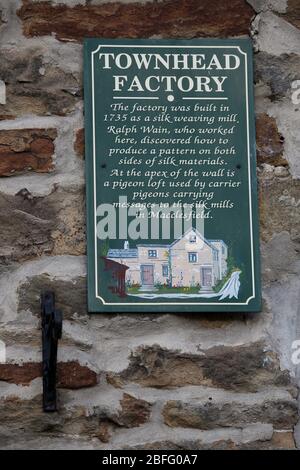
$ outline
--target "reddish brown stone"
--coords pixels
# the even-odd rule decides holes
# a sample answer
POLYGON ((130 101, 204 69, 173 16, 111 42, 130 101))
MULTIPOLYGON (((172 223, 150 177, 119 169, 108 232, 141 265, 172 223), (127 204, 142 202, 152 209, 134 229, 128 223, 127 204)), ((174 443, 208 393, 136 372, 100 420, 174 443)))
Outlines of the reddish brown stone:
POLYGON ((62 4, 53 4, 49 1, 43 3, 30 0, 23 0, 22 6, 18 11, 18 15, 22 21, 24 34, 29 37, 55 34, 59 40, 80 40, 84 37, 96 37, 111 38, 124 37, 129 38, 148 37, 158 34, 164 37, 172 38, 215 37, 221 37, 248 34, 254 11, 250 5, 244 0, 232 0, 228 3, 217 0, 166 0, 158 2, 134 3, 105 3, 98 5, 76 5, 72 7, 62 4))
POLYGON ((257 155, 257 159, 259 164, 266 163, 276 166, 286 166, 289 164, 283 156, 283 145, 284 139, 279 132, 277 127, 276 120, 268 115, 264 113, 257 115, 256 122, 256 135, 257 155))
POLYGON ((150 414, 151 405, 144 400, 138 399, 128 394, 124 393, 122 400, 120 402, 122 409, 118 417, 118 423, 120 426, 124 426, 128 428, 136 427, 147 422, 149 420, 150 414))
POLYGON ((104 421, 100 423, 98 431, 96 434, 99 440, 104 443, 108 443, 110 441, 111 437, 112 436, 113 424, 108 421, 104 421))
POLYGON ((53 157, 55 149, 53 142, 57 135, 56 129, 20 129, 16 130, 0 130, 0 176, 11 176, 12 174, 25 172, 27 171, 48 172, 53 169, 53 157))
POLYGON ((295 27, 300 28, 300 4, 299 0, 288 0, 286 12, 282 15, 284 19, 288 21, 295 26, 295 27))
POLYGON ((4 381, 9 383, 13 383, 19 385, 27 385, 33 380, 38 377, 42 376, 42 370, 41 363, 34 363, 12 364, 8 363, 6 364, 0 364, 0 381, 4 381))
POLYGON ((80 365, 77 361, 69 361, 71 362, 58 363, 58 388, 77 389, 95 386, 98 382, 98 378, 96 372, 92 371, 89 367, 80 365))
MULTIPOLYGON (((77 389, 95 386, 97 383, 97 374, 86 366, 82 366, 76 361, 72 361, 68 362, 64 362, 58 363, 58 387, 69 389, 77 389)), ((26 363, 22 364, 0 364, 0 381, 4 381, 9 383, 13 383, 19 385, 27 385, 36 378, 42 376, 42 368, 41 363, 26 363)))
POLYGON ((80 128, 82 129, 77 130, 75 138, 74 149, 76 153, 80 158, 84 158, 85 146, 84 138, 85 139, 84 133, 84 129, 80 128))

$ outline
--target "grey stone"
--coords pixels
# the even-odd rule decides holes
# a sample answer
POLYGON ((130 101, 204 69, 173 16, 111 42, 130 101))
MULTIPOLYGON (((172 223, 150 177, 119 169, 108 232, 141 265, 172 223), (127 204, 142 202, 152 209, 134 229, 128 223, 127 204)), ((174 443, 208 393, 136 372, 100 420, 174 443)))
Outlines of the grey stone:
POLYGON ((242 427, 251 424, 263 422, 271 424, 278 429, 290 429, 296 424, 298 417, 298 409, 296 400, 288 397, 284 398, 270 395, 262 400, 259 399, 253 400, 253 397, 245 399, 237 397, 228 401, 218 400, 215 402, 213 398, 204 403, 198 403, 194 401, 187 403, 179 401, 170 401, 166 403, 163 412, 164 419, 166 424, 172 427, 185 427, 203 429, 213 429, 221 427, 242 427))
POLYGON ((0 50, 0 76, 6 85, 6 104, 0 106, 0 119, 10 119, 27 114, 47 115, 49 114, 64 115, 74 110, 75 105, 78 101, 82 94, 80 76, 63 70, 56 65, 49 63, 45 63, 43 55, 45 51, 36 47, 23 48, 3 47, 0 50))
POLYGON ((291 92, 291 85, 294 80, 299 79, 300 61, 300 56, 295 54, 283 54, 279 56, 275 56, 264 52, 255 53, 255 81, 262 81, 270 87, 271 93, 269 97, 272 100, 277 100, 282 98, 291 92))
POLYGON ((86 316, 87 312, 87 289, 85 277, 79 277, 71 281, 52 278, 46 273, 28 279, 22 284, 20 286, 18 290, 18 300, 19 310, 29 310, 33 315, 40 316, 40 298, 41 292, 49 289, 54 291, 56 296, 56 304, 63 312, 65 319, 72 318, 75 313, 78 316, 86 316))
POLYGON ((0 194, 0 220, 2 231, 2 236, 0 252, 0 260, 4 266, 13 262, 29 259, 44 254, 85 254, 84 200, 83 191, 64 192, 60 190, 54 191, 47 197, 35 197, 24 188, 14 196, 0 194))
POLYGON ((271 174, 271 178, 259 177, 259 201, 260 209, 259 213, 260 217, 260 233, 263 241, 269 241, 275 233, 288 232, 292 240, 296 242, 300 242, 300 214, 299 210, 300 190, 300 181, 290 178, 275 178, 271 174))

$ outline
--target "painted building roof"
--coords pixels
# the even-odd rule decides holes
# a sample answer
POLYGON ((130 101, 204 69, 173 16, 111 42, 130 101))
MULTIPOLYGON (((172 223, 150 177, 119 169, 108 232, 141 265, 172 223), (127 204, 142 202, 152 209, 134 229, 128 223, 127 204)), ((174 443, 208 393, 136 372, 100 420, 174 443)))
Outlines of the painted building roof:
POLYGON ((226 246, 227 246, 225 242, 223 240, 219 239, 211 239, 207 241, 212 242, 219 242, 225 245, 226 246))
POLYGON ((191 227, 179 238, 175 240, 174 241, 170 246, 170 248, 171 248, 184 238, 191 234, 193 234, 197 236, 213 250, 216 251, 218 251, 217 247, 212 244, 213 240, 209 240, 204 237, 198 230, 192 227, 191 227))
POLYGON ((108 253, 107 254, 107 258, 137 258, 138 256, 138 250, 136 249, 109 249, 108 253))
POLYGON ((153 248, 151 247, 156 248, 169 248, 170 245, 160 244, 139 244, 136 246, 140 247, 153 248))
MULTIPOLYGON (((145 247, 149 249, 158 248, 164 248, 168 249, 173 247, 176 244, 184 237, 191 233, 193 233, 199 237, 214 251, 218 251, 217 247, 212 244, 215 242, 220 242, 227 246, 223 240, 211 240, 205 239, 196 229, 192 228, 185 232, 182 236, 169 245, 157 244, 140 244, 136 247, 145 247)), ((131 249, 109 249, 107 256, 109 258, 138 258, 138 248, 131 249)))

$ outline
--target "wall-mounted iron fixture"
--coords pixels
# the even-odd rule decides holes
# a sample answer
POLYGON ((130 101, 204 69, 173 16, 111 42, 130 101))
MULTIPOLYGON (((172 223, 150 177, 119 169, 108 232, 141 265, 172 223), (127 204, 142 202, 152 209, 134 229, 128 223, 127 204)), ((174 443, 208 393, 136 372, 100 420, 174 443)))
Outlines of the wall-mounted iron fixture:
POLYGON ((56 390, 57 351, 58 340, 62 337, 62 312, 55 309, 55 294, 51 291, 47 291, 41 294, 42 335, 43 363, 43 408, 45 412, 50 412, 57 411, 56 390))

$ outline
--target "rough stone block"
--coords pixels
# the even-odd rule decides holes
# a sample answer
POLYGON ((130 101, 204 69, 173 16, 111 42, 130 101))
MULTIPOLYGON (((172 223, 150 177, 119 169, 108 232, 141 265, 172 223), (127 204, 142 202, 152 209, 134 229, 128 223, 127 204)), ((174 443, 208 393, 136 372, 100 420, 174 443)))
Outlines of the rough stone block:
POLYGON ((78 129, 76 132, 74 146, 75 154, 76 152, 77 156, 83 159, 84 157, 85 149, 85 145, 84 138, 85 140, 84 133, 84 129, 78 129))
POLYGON ((54 129, 19 129, 17 130, 0 130, 0 176, 9 176, 20 173, 31 171, 43 173, 53 170, 54 166, 53 158, 55 150, 54 141, 57 136, 57 131, 54 129))
POLYGON ((280 135, 276 124, 276 120, 272 117, 268 116, 265 112, 257 116, 256 121, 256 138, 257 156, 257 160, 259 164, 266 163, 276 166, 286 166, 289 164, 283 156, 283 148, 284 137, 280 135))
POLYGON ((2 236, 0 252, 0 260, 5 264, 28 259, 45 254, 82 254, 86 252, 85 231, 85 199, 82 189, 67 192, 62 190, 54 190, 50 195, 43 197, 35 197, 24 188, 16 195, 12 196, 0 193, 0 222, 2 230, 2 236))
MULTIPOLYGON (((92 370, 87 366, 83 366, 76 361, 71 361, 67 362, 58 362, 57 371, 57 385, 59 388, 70 389, 78 389, 90 387, 97 385, 98 381, 98 376, 96 372, 92 370)), ((42 377, 42 367, 41 363, 28 362, 20 364, 9 363, 5 364, 0 364, 0 382, 2 381, 18 385, 29 385, 31 381, 39 377, 42 377)))
POLYGON ((282 14, 282 17, 293 25, 298 28, 300 28, 300 5, 299 0, 287 0, 287 7, 286 11, 282 14))
POLYGON ((120 402, 122 410, 119 414, 118 419, 118 424, 130 428, 139 426, 145 423, 149 420, 151 407, 150 403, 144 400, 138 399, 126 393, 124 394, 120 402))
POLYGON ((281 371, 277 357, 272 353, 265 350, 264 345, 260 343, 254 343, 248 345, 231 347, 217 346, 204 351, 203 355, 191 355, 165 350, 157 346, 140 348, 130 357, 130 366, 119 374, 108 373, 109 382, 119 387, 132 382, 148 387, 163 388, 182 387, 188 385, 203 385, 232 390, 253 392, 266 385, 288 386, 290 382, 288 373, 281 371))
POLYGON ((76 5, 72 7, 62 4, 55 5, 50 2, 38 2, 30 0, 23 0, 22 7, 17 11, 23 25, 23 32, 27 37, 50 35, 54 33, 59 40, 80 40, 84 37, 103 37, 110 38, 125 37, 129 38, 148 37, 159 34, 164 37, 177 38, 210 37, 221 37, 248 34, 252 17, 254 12, 251 6, 244 0, 232 0, 228 3, 212 0, 164 0, 159 2, 127 3, 109 2, 96 5, 76 5))
MULTIPOLYGON (((179 450, 183 451, 190 450, 231 450, 254 449, 275 449, 274 434, 272 425, 264 423, 259 423, 238 428, 227 427, 208 430, 201 430, 189 428, 171 428, 167 426, 157 429, 154 435, 149 436, 146 429, 141 430, 138 437, 134 430, 127 432, 127 442, 125 447, 121 436, 110 443, 110 448, 134 449, 157 450, 179 450)), ((282 434, 288 434, 287 430, 282 434)))
POLYGON ((44 55, 48 53, 47 50, 30 47, 26 48, 18 47, 6 47, 0 48, 0 78, 5 82, 6 88, 6 104, 0 104, 0 120, 7 119, 13 119, 20 116, 29 114, 44 115, 52 114, 61 116, 73 111, 82 94, 81 87, 81 80, 79 74, 66 71, 50 61, 45 62, 44 55))
POLYGON ((239 398, 239 396, 226 399, 216 400, 212 398, 206 402, 196 402, 191 401, 187 403, 179 401, 169 401, 165 406, 163 410, 164 421, 168 426, 175 427, 184 427, 202 429, 215 429, 221 427, 241 427, 256 423, 267 423, 271 424, 278 429, 291 429, 297 421, 297 401, 291 398, 273 397, 271 393, 269 399, 266 395, 262 400, 259 396, 256 402, 256 396, 239 398))
POLYGON ((2 381, 19 385, 29 385, 31 381, 37 378, 42 376, 42 368, 41 363, 30 363, 16 364, 8 363, 6 364, 0 364, 0 382, 2 381))
POLYGON ((300 59, 299 55, 295 54, 284 54, 277 56, 264 52, 260 52, 254 56, 255 72, 255 81, 257 82, 261 81, 270 87, 270 93, 267 97, 273 101, 279 100, 286 96, 290 98, 292 81, 299 79, 300 59))
POLYGON ((3 264, 7 264, 19 260, 25 259, 45 253, 50 253, 54 244, 51 238, 52 222, 54 215, 53 207, 47 206, 41 207, 42 198, 33 198, 26 191, 22 191, 22 193, 13 197, 0 194, 0 222, 2 230, 2 241, 0 251, 0 258, 3 264))
POLYGON ((270 179, 259 178, 260 232, 261 236, 264 241, 270 240, 274 234, 279 233, 284 231, 289 233, 293 241, 300 241, 300 217, 298 203, 300 196, 300 184, 299 180, 292 179, 291 177, 282 179, 276 178, 272 175, 270 179))
POLYGON ((69 362, 63 362, 58 363, 58 368, 57 372, 58 376, 58 388, 74 389, 78 389, 96 386, 98 382, 98 377, 96 372, 92 370, 87 366, 83 366, 76 361, 71 361, 69 362))
POLYGON ((63 311, 64 319, 70 319, 75 313, 79 316, 86 316, 87 312, 87 292, 86 279, 80 276, 70 281, 63 280, 59 278, 52 278, 46 274, 42 274, 30 278, 20 285, 18 291, 18 304, 20 310, 29 310, 33 315, 40 316, 40 293, 45 289, 49 289, 54 291, 56 295, 56 306, 63 311))

